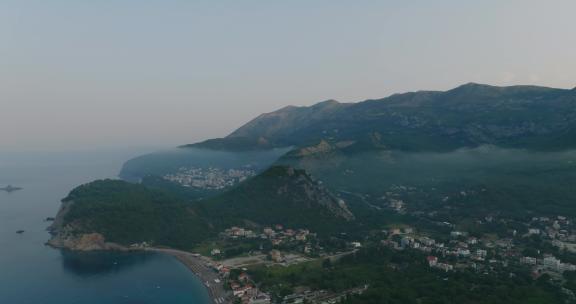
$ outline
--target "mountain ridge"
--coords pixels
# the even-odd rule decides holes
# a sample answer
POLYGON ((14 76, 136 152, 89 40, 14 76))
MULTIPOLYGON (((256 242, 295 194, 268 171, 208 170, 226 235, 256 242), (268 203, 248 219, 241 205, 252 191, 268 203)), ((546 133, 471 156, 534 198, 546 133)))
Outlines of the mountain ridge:
MULTIPOLYGON (((306 107, 289 106, 273 112, 262 114, 223 138, 209 140, 187 146, 236 150, 240 141, 244 149, 265 149, 290 146, 303 147, 316 144, 322 140, 333 142, 356 140, 361 137, 368 137, 374 132, 382 135, 382 144, 379 148, 423 151, 430 150, 451 150, 464 147, 473 147, 485 144, 493 144, 508 147, 538 149, 563 149, 563 133, 571 134, 576 132, 576 95, 574 90, 525 85, 501 87, 474 83, 468 83, 446 91, 420 91, 395 94, 379 99, 371 99, 356 103, 341 103, 331 100, 306 107), (561 136, 555 143, 546 136, 561 136)), ((576 146, 576 141, 569 141, 569 147, 576 146)), ((364 150, 378 148, 365 146, 364 150)))

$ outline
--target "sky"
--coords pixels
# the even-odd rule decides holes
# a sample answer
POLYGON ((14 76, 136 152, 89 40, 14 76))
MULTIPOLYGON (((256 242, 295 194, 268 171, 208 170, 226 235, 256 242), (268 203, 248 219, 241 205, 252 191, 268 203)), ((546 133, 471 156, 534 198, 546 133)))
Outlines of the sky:
POLYGON ((419 90, 445 90, 469 82, 499 85, 532 84, 564 88, 576 87, 576 0, 533 1, 529 0, 439 1, 326 1, 304 0, 285 1, 69 0, 0 0, 0 151, 40 151, 142 146, 173 146, 226 135, 255 116, 289 105, 309 105, 328 99, 351 102, 384 97, 394 93, 419 90))

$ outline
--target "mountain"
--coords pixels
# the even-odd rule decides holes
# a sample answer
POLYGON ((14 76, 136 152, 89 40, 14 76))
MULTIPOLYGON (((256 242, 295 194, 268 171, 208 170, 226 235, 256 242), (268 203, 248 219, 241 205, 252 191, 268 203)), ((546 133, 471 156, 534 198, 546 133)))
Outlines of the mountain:
MULTIPOLYGON (((353 103, 341 103, 331 100, 308 107, 286 107, 274 112, 260 115, 226 137, 181 147, 178 151, 191 151, 186 161, 170 167, 164 165, 174 159, 169 155, 161 155, 152 163, 147 156, 128 161, 123 172, 146 172, 149 176, 156 172, 169 173, 181 166, 195 166, 208 154, 211 163, 221 165, 224 159, 231 158, 255 160, 264 158, 259 167, 261 172, 269 166, 282 165, 305 170, 332 192, 345 197, 352 207, 360 205, 383 208, 394 202, 389 192, 404 197, 409 210, 432 209, 443 203, 443 198, 464 189, 483 189, 495 195, 488 200, 496 204, 499 212, 505 207, 511 211, 511 202, 524 211, 560 210, 564 213, 576 213, 569 203, 576 195, 570 191, 546 191, 573 181, 572 149, 576 149, 576 91, 534 86, 518 86, 500 87, 473 83, 469 83, 447 91, 419 91, 393 95, 385 98, 353 103), (419 198, 413 193, 398 193, 398 187, 419 188, 419 198)), ((479 212, 490 213, 486 201, 478 198, 476 202, 479 212)), ((154 186, 163 184, 157 178, 154 186)), ((247 162, 235 162, 239 166, 247 162)), ((207 197, 202 192, 199 197, 207 197)))
POLYGON ((228 258, 271 252, 270 256, 303 254, 308 258, 321 257, 309 264, 250 267, 250 274, 259 287, 281 299, 301 286, 345 294, 360 287, 361 294, 345 296, 345 303, 381 303, 393 298, 399 303, 423 301, 432 303, 449 302, 458 297, 462 303, 475 302, 562 303, 576 292, 576 255, 573 249, 576 225, 576 91, 532 86, 499 87, 470 83, 445 92, 419 91, 351 104, 328 101, 309 107, 288 107, 259 116, 226 137, 180 147, 174 152, 148 155, 129 161, 123 169, 123 176, 141 182, 135 185, 122 181, 98 181, 75 188, 65 200, 53 226, 51 245, 79 250, 110 249, 141 242, 206 253, 217 248, 228 258), (307 229, 314 233, 314 238, 296 242, 280 231, 277 239, 231 235, 222 232, 234 226, 260 232, 277 224, 294 229, 307 229), (494 286, 506 286, 494 294, 494 286))
POLYGON ((304 147, 317 144, 322 140, 335 144, 347 143, 348 150, 353 151, 371 149, 379 149, 409 151, 448 151, 464 147, 475 147, 488 144, 506 147, 542 150, 556 150, 576 147, 576 91, 533 86, 521 86, 499 87, 481 84, 469 83, 445 92, 435 91, 420 91, 394 95, 382 99, 370 100, 352 104, 344 104, 333 101, 322 102, 310 107, 287 107, 271 113, 263 114, 236 130, 225 138, 206 141, 191 146, 230 150, 241 149, 260 149, 289 146, 304 147))
POLYGON ((327 100, 308 107, 304 107, 288 106, 274 112, 262 114, 252 120, 229 135, 225 138, 211 139, 200 143, 184 146, 187 147, 201 147, 219 150, 221 149, 236 150, 265 149, 273 147, 283 147, 292 145, 288 142, 283 140, 283 138, 305 127, 328 119, 341 110, 346 108, 352 104, 340 103, 334 100, 327 100))
MULTIPOLYGON (((309 107, 299 107, 289 106, 274 112, 261 115, 235 131, 226 138, 230 139, 241 138, 262 138, 266 140, 280 138, 284 136, 288 136, 298 130, 329 119, 335 114, 352 105, 340 103, 334 100, 329 100, 321 102, 309 107)), ((274 144, 284 144, 280 142, 274 144)))
POLYGON ((324 152, 350 154, 368 151, 441 152, 448 152, 463 148, 473 148, 485 145, 540 151, 558 151, 576 148, 576 90, 559 89, 534 86, 517 86, 501 87, 471 83, 446 91, 419 91, 393 95, 385 98, 353 103, 340 103, 331 99, 308 107, 289 106, 270 113, 262 114, 225 137, 182 146, 174 151, 164 151, 141 156, 126 162, 120 175, 124 179, 136 181, 151 175, 161 176, 175 172, 180 168, 199 168, 208 167, 231 169, 253 166, 260 172, 290 150, 289 157, 313 154, 317 156, 324 152))
POLYGON ((336 197, 304 171, 285 166, 274 166, 259 175, 218 197, 201 202, 199 210, 207 218, 220 220, 226 222, 232 221, 236 224, 247 221, 265 225, 282 224, 289 227, 311 229, 319 232, 333 230, 347 222, 353 222, 355 217, 349 209, 344 201, 336 197))

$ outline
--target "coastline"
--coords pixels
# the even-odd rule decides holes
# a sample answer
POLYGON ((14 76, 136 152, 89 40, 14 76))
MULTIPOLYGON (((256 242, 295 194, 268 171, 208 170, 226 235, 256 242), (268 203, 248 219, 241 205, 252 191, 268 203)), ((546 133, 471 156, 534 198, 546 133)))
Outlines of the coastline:
POLYGON ((142 248, 133 248, 114 243, 104 242, 103 238, 98 234, 88 234, 79 238, 65 239, 56 236, 49 240, 46 245, 56 249, 60 249, 84 252, 95 251, 149 252, 154 252, 169 255, 175 258, 197 277, 199 278, 206 289, 210 300, 210 304, 225 304, 232 303, 229 296, 224 287, 224 283, 220 279, 217 273, 208 266, 212 262, 208 258, 185 251, 175 249, 150 247, 142 248))
POLYGON ((185 266, 200 279, 207 290, 212 304, 222 304, 233 303, 229 300, 229 296, 224 288, 224 284, 219 275, 207 266, 210 261, 208 258, 180 250, 163 248, 145 248, 143 251, 155 252, 169 255, 174 257, 180 261, 185 266))

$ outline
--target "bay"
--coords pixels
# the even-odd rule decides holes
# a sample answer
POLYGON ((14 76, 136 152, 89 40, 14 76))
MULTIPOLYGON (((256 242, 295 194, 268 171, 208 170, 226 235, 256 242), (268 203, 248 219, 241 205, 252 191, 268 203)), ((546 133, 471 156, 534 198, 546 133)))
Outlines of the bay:
POLYGON ((60 205, 60 201, 73 188, 84 183, 103 178, 115 178, 124 161, 147 150, 125 149, 119 150, 66 152, 40 152, 0 153, 0 187, 10 184, 24 189, 10 193, 0 191, 0 303, 23 304, 95 304, 138 303, 142 304, 179 303, 196 304, 208 303, 208 295, 199 279, 182 264, 172 257, 154 253, 115 253, 111 252, 79 253, 57 250, 43 245, 49 238, 46 228, 51 223, 44 220, 55 215, 60 205), (19 230, 25 230, 20 234, 15 232, 19 230))

